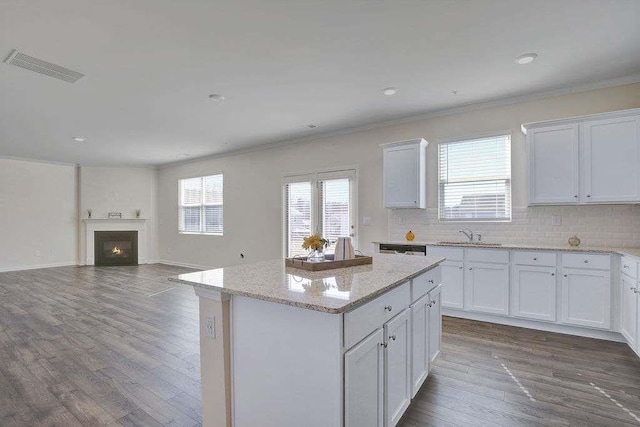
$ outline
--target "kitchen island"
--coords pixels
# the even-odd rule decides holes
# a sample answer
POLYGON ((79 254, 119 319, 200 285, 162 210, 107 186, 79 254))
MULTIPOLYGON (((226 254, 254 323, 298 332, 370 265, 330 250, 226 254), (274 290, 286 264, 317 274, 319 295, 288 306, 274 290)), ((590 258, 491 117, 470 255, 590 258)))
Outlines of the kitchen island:
POLYGON ((376 255, 371 265, 316 272, 310 272, 284 266, 283 259, 184 274, 169 280, 193 286, 200 299, 200 313, 203 421, 204 426, 380 426, 395 425, 426 378, 431 364, 438 355, 441 335, 440 288, 440 257, 406 257, 399 255, 376 255))

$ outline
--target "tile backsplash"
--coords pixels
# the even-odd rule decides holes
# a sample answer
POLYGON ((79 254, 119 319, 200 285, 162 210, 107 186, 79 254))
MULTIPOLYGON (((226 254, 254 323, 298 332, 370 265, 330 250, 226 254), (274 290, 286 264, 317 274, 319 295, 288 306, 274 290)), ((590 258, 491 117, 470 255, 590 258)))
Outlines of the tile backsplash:
POLYGON ((433 208, 425 209, 407 209, 389 210, 388 227, 388 241, 404 241, 406 232, 411 229, 416 236, 416 241, 457 241, 466 239, 457 230, 468 228, 482 234, 482 241, 510 244, 553 245, 566 245, 570 236, 577 235, 582 241, 582 246, 607 247, 640 247, 640 205, 597 205, 592 206, 555 206, 533 207, 512 207, 512 222, 442 222, 438 220, 438 210, 433 208), (554 216, 558 217, 562 225, 554 225, 554 216))

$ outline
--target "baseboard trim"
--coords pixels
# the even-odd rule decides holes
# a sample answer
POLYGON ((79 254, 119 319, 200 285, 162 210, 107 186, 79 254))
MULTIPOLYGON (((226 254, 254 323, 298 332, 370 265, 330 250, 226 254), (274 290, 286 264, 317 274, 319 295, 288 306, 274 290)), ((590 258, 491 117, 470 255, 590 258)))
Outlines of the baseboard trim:
POLYGON ((610 341, 626 343, 624 338, 619 332, 608 331, 556 324, 523 319, 519 319, 495 315, 469 312, 443 307, 442 312, 444 316, 456 317, 461 318, 505 325, 558 333, 606 340, 610 341))
POLYGON ((172 266, 191 268, 201 270, 205 270, 214 269, 218 267, 209 266, 206 266, 194 264, 184 263, 174 261, 166 260, 162 260, 162 259, 157 261, 157 263, 172 266))
POLYGON ((69 266, 78 266, 79 264, 75 261, 71 262, 64 262, 45 264, 41 264, 28 266, 6 267, 0 268, 0 272, 7 272, 18 271, 31 270, 49 268, 69 266))

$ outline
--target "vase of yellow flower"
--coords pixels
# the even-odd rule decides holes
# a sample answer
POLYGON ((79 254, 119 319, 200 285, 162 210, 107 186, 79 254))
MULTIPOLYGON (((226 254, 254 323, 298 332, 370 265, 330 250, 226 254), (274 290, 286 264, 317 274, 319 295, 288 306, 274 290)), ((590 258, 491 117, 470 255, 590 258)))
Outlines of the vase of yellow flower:
POLYGON ((312 262, 323 262, 325 259, 324 248, 328 246, 329 242, 328 240, 323 238, 317 233, 305 238, 302 246, 303 248, 311 251, 307 257, 307 261, 312 262))

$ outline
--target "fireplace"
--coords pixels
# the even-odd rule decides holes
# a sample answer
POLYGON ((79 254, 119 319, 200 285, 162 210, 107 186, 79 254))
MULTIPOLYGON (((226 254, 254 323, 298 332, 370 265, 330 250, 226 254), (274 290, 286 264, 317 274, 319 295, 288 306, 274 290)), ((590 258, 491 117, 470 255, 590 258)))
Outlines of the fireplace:
POLYGON ((138 265, 138 231, 94 231, 94 244, 95 266, 123 266, 138 265))

